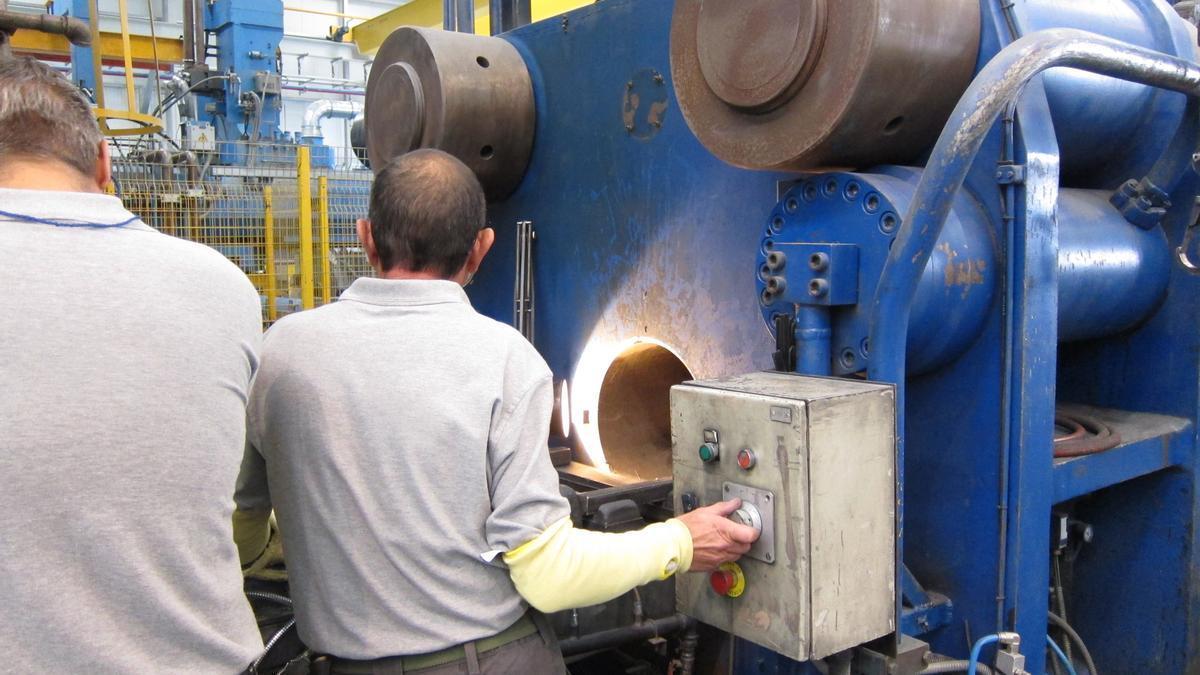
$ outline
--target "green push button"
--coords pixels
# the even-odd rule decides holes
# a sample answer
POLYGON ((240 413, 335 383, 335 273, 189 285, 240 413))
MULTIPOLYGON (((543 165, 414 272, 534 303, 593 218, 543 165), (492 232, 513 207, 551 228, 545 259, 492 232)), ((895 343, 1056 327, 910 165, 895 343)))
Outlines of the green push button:
POLYGON ((698 454, 701 460, 706 463, 709 463, 717 460, 719 456, 719 451, 717 445, 713 443, 705 443, 698 449, 698 454))

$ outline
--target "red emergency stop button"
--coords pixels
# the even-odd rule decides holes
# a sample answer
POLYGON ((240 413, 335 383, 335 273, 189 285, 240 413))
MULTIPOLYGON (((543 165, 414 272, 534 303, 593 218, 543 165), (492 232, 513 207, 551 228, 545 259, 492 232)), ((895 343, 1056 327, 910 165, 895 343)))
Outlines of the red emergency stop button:
POLYGON ((754 452, 747 448, 740 450, 737 456, 737 463, 740 468, 747 471, 753 468, 756 464, 756 458, 754 452))
POLYGON ((733 598, 739 597, 745 591, 745 577, 740 567, 735 563, 724 563, 718 569, 711 572, 709 582, 714 592, 721 596, 733 598))

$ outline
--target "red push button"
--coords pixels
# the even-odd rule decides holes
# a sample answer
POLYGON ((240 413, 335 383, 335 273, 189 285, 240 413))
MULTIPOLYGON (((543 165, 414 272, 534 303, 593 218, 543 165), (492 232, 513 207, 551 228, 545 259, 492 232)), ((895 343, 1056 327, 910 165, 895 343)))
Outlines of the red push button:
POLYGON ((719 595, 726 596, 733 589, 736 584, 736 577, 733 572, 724 570, 714 570, 710 576, 710 584, 713 590, 719 595))
POLYGON ((740 450, 737 456, 737 465, 743 470, 751 470, 756 464, 756 458, 754 452, 748 448, 740 450))
POLYGON ((724 597, 736 598, 742 595, 745 589, 745 577, 738 563, 724 563, 716 570, 710 573, 710 585, 715 593, 724 597))

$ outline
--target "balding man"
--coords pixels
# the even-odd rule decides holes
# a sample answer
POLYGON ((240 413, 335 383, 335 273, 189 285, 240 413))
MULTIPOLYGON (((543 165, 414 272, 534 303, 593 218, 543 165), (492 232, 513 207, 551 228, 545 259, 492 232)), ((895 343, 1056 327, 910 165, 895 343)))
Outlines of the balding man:
POLYGON ((650 581, 688 570, 709 570, 744 553, 757 534, 725 518, 738 504, 729 501, 624 535, 574 530, 546 448, 553 390, 550 370, 536 351, 516 330, 475 313, 461 287, 474 276, 495 238, 485 224, 485 197, 472 171, 448 154, 424 149, 396 159, 377 174, 368 219, 358 221, 358 235, 379 278, 358 278, 335 304, 284 318, 269 331, 249 410, 251 440, 238 493, 239 509, 263 523, 274 504, 285 545, 299 633, 309 647, 331 657, 316 664, 335 673, 507 674, 540 675, 566 672, 552 632, 528 613, 529 605, 544 612, 604 602, 650 581))
POLYGON ((0 326, 0 542, 0 671, 18 673, 238 673, 246 670, 263 646, 244 594, 231 525, 232 497, 244 441, 244 409, 262 330, 258 295, 244 275, 213 249, 160 234, 138 220, 103 189, 110 178, 109 151, 88 103, 66 79, 31 58, 0 60, 0 287, 5 289, 0 326))

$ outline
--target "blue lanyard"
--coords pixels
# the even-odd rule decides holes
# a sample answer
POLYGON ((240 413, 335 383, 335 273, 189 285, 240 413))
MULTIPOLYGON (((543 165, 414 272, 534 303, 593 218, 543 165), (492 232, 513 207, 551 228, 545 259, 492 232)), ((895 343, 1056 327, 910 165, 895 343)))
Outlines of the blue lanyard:
POLYGON ((123 221, 112 223, 101 223, 82 221, 70 221, 40 218, 33 216, 0 210, 0 216, 14 220, 48 225, 65 228, 91 228, 95 229, 118 228, 126 226, 139 220, 138 216, 133 216, 123 221))

